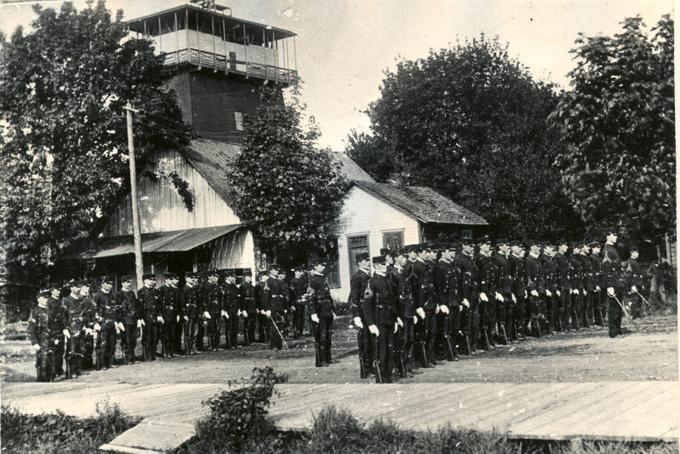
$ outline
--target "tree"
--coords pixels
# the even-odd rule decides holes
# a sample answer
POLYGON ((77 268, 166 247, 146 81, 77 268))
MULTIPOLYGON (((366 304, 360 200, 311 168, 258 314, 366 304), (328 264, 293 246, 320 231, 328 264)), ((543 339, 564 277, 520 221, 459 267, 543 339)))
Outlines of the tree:
POLYGON ((568 146, 557 157, 567 195, 575 209, 593 230, 599 230, 607 224, 620 225, 635 239, 652 239, 662 234, 675 232, 675 139, 673 61, 673 20, 665 14, 649 36, 640 17, 624 19, 622 32, 611 37, 604 36, 588 37, 580 35, 572 52, 576 55, 577 67, 569 73, 571 90, 566 93, 551 117, 568 146))
POLYGON ((507 47, 483 36, 430 54, 426 58, 400 62, 394 71, 387 71, 381 87, 381 97, 368 107, 372 135, 350 137, 348 152, 376 179, 384 181, 386 169, 402 173, 407 184, 430 186, 487 219, 496 233, 524 238, 540 235, 552 237, 579 230, 578 220, 563 199, 560 179, 552 167, 561 144, 545 120, 560 99, 552 84, 534 80, 525 67, 507 54, 507 47), (385 164, 376 168, 371 161, 385 164))
POLYGON ((236 210, 242 221, 252 228, 262 250, 277 257, 282 263, 293 261, 307 251, 323 246, 326 241, 332 237, 336 219, 340 212, 346 189, 346 184, 338 162, 326 151, 316 149, 315 142, 318 137, 318 131, 313 122, 308 130, 304 130, 301 123, 301 108, 295 97, 291 104, 284 103, 280 91, 265 88, 262 93, 262 101, 255 115, 244 118, 246 136, 242 152, 236 162, 231 175, 236 192, 236 210))
POLYGON ((2 241, 6 251, 5 261, 13 281, 29 280, 35 284, 63 253, 78 240, 89 238, 100 230, 105 215, 129 189, 129 180, 126 123, 122 107, 128 101, 145 112, 141 120, 135 123, 135 143, 139 162, 153 149, 170 146, 180 147, 188 143, 189 131, 183 124, 174 93, 163 88, 174 70, 163 65, 163 57, 154 55, 152 44, 145 40, 125 40, 127 33, 120 10, 113 19, 102 1, 78 11, 69 3, 64 3, 60 11, 33 7, 36 14, 31 34, 24 34, 20 27, 3 46, 4 57, 0 72, 0 108, 2 112, 3 150, 0 164, 2 175, 2 241))

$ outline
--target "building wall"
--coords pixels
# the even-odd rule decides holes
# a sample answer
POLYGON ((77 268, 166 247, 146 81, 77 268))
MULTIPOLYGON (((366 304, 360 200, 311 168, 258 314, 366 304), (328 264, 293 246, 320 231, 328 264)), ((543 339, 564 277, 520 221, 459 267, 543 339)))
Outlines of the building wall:
POLYGON ((355 186, 350 191, 346 199, 339 219, 337 231, 340 279, 340 287, 332 290, 333 297, 342 302, 347 301, 350 287, 350 271, 348 237, 368 235, 369 251, 371 257, 379 255, 383 244, 382 236, 383 232, 403 230, 404 244, 411 244, 420 242, 420 233, 419 222, 411 215, 378 198, 361 188, 355 186))
MULTIPOLYGON (((157 153, 149 160, 154 171, 162 171, 167 174, 175 170, 184 181, 189 182, 189 189, 193 192, 194 204, 192 211, 188 211, 181 197, 168 179, 152 179, 144 175, 142 171, 138 171, 138 193, 140 213, 141 233, 147 233, 236 224, 240 223, 240 219, 221 197, 211 188, 207 182, 188 162, 179 152, 171 150, 157 153)), ((132 214, 130 197, 129 196, 119 204, 109 221, 107 236, 132 235, 132 214)))

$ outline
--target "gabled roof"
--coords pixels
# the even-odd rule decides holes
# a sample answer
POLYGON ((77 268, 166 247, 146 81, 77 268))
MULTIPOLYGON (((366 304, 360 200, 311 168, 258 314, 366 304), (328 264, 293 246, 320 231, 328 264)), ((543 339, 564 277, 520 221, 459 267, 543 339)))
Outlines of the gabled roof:
POLYGON ((408 186, 398 187, 390 184, 386 184, 357 181, 356 185, 361 188, 410 214, 423 223, 436 223, 483 226, 489 225, 486 220, 467 209, 455 203, 441 194, 428 187, 414 186, 408 186))
POLYGON ((331 156, 338 162, 340 163, 346 179, 352 182, 363 181, 363 182, 376 183, 375 180, 344 152, 331 152, 331 156))

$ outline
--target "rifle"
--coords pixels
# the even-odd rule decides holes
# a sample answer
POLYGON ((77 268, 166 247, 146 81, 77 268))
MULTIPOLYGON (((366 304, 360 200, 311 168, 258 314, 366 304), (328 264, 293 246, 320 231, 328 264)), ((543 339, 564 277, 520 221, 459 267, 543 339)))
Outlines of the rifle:
POLYGON ((70 350, 72 346, 69 341, 66 340, 69 339, 65 336, 62 337, 64 337, 65 359, 66 364, 65 365, 65 378, 70 380, 71 376, 71 363, 70 365, 71 359, 71 354, 70 350))
POLYGON ((322 363, 321 357, 320 346, 318 341, 319 335, 319 324, 312 321, 312 327, 314 339, 315 353, 315 367, 321 367, 322 363))
POLYGON ((505 345, 508 345, 509 343, 504 323, 500 323, 499 325, 500 329, 505 345))
POLYGON ((382 384, 383 384, 383 381, 381 373, 381 364, 378 358, 378 350, 377 335, 370 334, 372 339, 375 355, 373 363, 376 375, 376 382, 382 384))

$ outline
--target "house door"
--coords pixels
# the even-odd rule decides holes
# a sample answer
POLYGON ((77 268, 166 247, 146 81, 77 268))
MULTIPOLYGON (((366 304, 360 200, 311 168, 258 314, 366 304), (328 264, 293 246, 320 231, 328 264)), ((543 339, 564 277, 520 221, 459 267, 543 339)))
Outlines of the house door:
POLYGON ((366 235, 350 237, 348 237, 349 263, 350 265, 350 276, 354 275, 358 268, 356 261, 356 255, 363 253, 368 253, 369 249, 368 236, 366 235))

